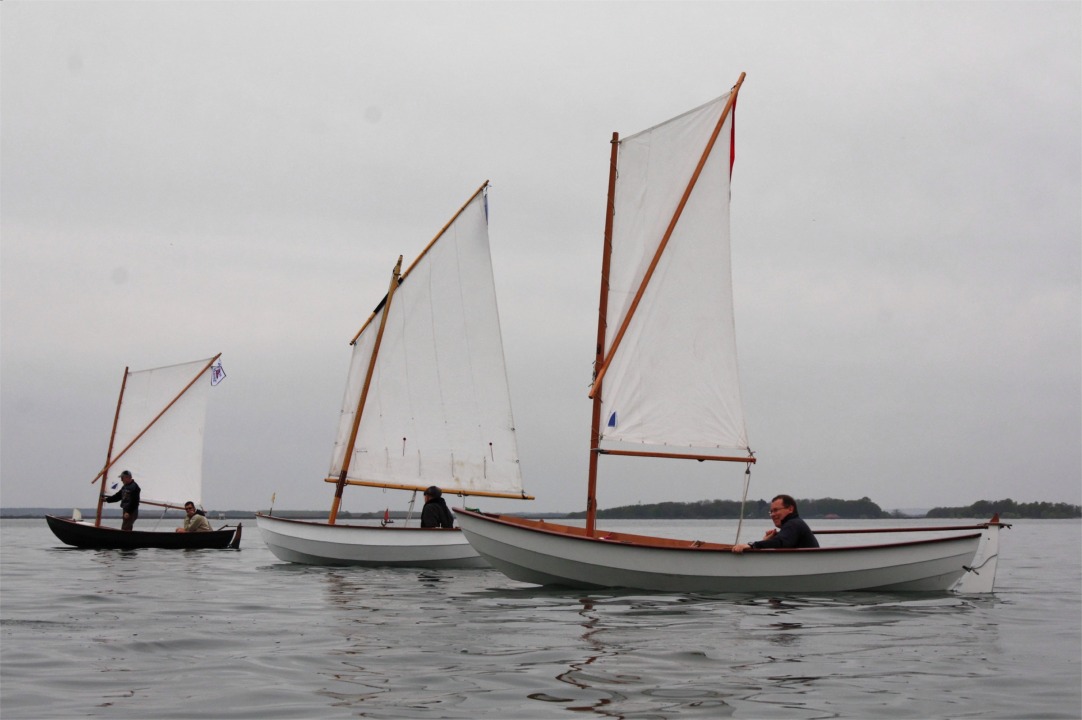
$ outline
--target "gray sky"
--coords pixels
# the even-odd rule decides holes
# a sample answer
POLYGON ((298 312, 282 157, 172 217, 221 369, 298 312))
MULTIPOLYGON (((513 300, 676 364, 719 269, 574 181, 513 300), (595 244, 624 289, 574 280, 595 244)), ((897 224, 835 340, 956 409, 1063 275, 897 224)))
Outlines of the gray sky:
MULTIPOLYGON (((490 179, 491 242, 525 484, 536 502, 484 501, 485 509, 556 511, 584 508, 590 404, 586 396, 593 356, 610 133, 632 134, 728 91, 742 70, 732 204, 737 326, 749 438, 759 457, 750 496, 871 498, 888 509, 968 504, 980 498, 1082 502, 1082 12, 1080 3, 113 3, 0 3, 2 158, 0 501, 5 506, 90 506, 92 477, 103 462, 122 372, 222 354, 228 378, 212 393, 205 470, 208 508, 267 508, 330 508, 327 472, 353 335, 383 293, 398 254, 410 261, 484 180, 490 179)), ((740 497, 742 465, 603 460, 600 505, 740 497)), ((350 488, 343 508, 358 511, 405 507, 406 494, 350 488)))

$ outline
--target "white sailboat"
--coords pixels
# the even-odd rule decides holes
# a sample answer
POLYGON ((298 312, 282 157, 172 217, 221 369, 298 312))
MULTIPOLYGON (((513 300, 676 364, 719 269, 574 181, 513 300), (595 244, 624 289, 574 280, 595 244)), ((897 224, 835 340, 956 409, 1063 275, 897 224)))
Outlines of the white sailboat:
POLYGON ((731 544, 679 540, 603 531, 596 528, 596 486, 599 457, 607 454, 741 463, 749 469, 756 460, 748 443, 739 388, 731 287, 729 221, 730 180, 735 144, 733 116, 743 74, 728 94, 636 135, 612 141, 595 372, 590 395, 593 407, 585 528, 458 509, 458 520, 469 541, 488 562, 512 579, 530 583, 584 588, 621 587, 663 591, 747 592, 825 592, 858 590, 991 592, 998 554, 998 520, 971 526, 918 529, 938 536, 895 543, 733 553, 731 544))
MULTIPOLYGON (((141 489, 142 527, 150 523, 146 506, 180 509, 190 500, 199 508, 202 503, 204 431, 209 394, 221 371, 220 353, 211 358, 138 371, 125 368, 105 465, 91 482, 104 489, 112 472, 114 476, 122 469, 130 471, 141 489)), ((176 533, 174 526, 162 531, 136 529, 127 532, 102 524, 102 489, 99 495, 94 523, 80 522, 75 512, 71 519, 47 516, 48 525, 62 542, 80 547, 109 548, 219 548, 240 546, 241 527, 225 527, 212 532, 176 533)))
POLYGON ((523 492, 489 249, 486 181, 403 273, 399 257, 386 295, 352 341, 353 352, 330 470, 325 482, 335 484, 335 495, 327 521, 304 521, 259 514, 256 521, 269 548, 281 560, 303 564, 430 567, 488 567, 457 528, 422 528, 407 521, 373 525, 339 523, 337 518, 344 487, 354 485, 418 492, 435 485, 448 495, 532 499, 523 492))

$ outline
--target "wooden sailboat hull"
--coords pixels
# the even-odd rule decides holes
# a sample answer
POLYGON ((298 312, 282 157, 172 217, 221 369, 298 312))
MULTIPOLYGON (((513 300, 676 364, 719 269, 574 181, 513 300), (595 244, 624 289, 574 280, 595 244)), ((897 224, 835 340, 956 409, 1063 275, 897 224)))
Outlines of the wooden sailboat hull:
POLYGON ((729 545, 600 532, 591 539, 582 528, 456 509, 458 521, 470 543, 492 566, 514 580, 536 584, 589 589, 626 588, 668 592, 744 592, 823 593, 854 591, 933 591, 992 592, 998 551, 998 522, 986 524, 980 532, 961 528, 949 537, 876 545, 732 553, 729 545))
POLYGON ((386 526, 362 526, 280 518, 257 513, 257 524, 268 547, 277 558, 283 561, 308 565, 439 568, 488 568, 488 564, 468 542, 460 530, 386 526))
POLYGON ((96 527, 88 523, 47 515, 46 520, 54 535, 65 544, 80 548, 93 549, 140 549, 147 548, 170 549, 239 549, 242 530, 242 525, 209 532, 189 533, 178 533, 173 530, 165 531, 123 531, 117 528, 105 526, 96 527))

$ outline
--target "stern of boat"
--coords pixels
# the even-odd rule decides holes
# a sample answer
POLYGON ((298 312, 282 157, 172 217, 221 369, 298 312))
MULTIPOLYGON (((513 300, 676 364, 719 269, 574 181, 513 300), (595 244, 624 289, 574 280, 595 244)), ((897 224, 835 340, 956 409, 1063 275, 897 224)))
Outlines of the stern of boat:
POLYGON ((240 549, 240 545, 241 541, 243 525, 242 523, 238 523, 232 540, 228 546, 231 549, 240 549))
POLYGON ((966 573, 950 588, 954 592, 965 594, 993 593, 998 561, 999 531, 1002 527, 1011 528, 1010 524, 1000 522, 997 512, 984 527, 977 551, 971 564, 964 567, 966 573))

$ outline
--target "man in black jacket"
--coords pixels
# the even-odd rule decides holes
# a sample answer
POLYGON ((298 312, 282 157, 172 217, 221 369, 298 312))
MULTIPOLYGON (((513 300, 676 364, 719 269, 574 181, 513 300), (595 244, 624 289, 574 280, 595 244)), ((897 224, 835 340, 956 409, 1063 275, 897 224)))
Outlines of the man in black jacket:
POLYGON ((812 531, 798 514, 795 500, 789 495, 781 494, 773 497, 770 508, 770 516, 776 527, 768 531, 762 540, 746 544, 742 543, 732 547, 733 553, 742 553, 746 550, 781 548, 818 548, 819 544, 812 531))
POLYGON ((119 501, 123 514, 122 531, 132 531, 134 523, 137 519, 140 500, 140 488, 134 480, 130 471, 124 470, 120 476, 123 487, 116 493, 107 497, 103 497, 104 501, 108 503, 119 501))
POLYGON ((425 502, 422 510, 421 523, 421 528, 452 528, 454 523, 453 515, 442 496, 442 491, 437 486, 431 486, 424 491, 425 502))

